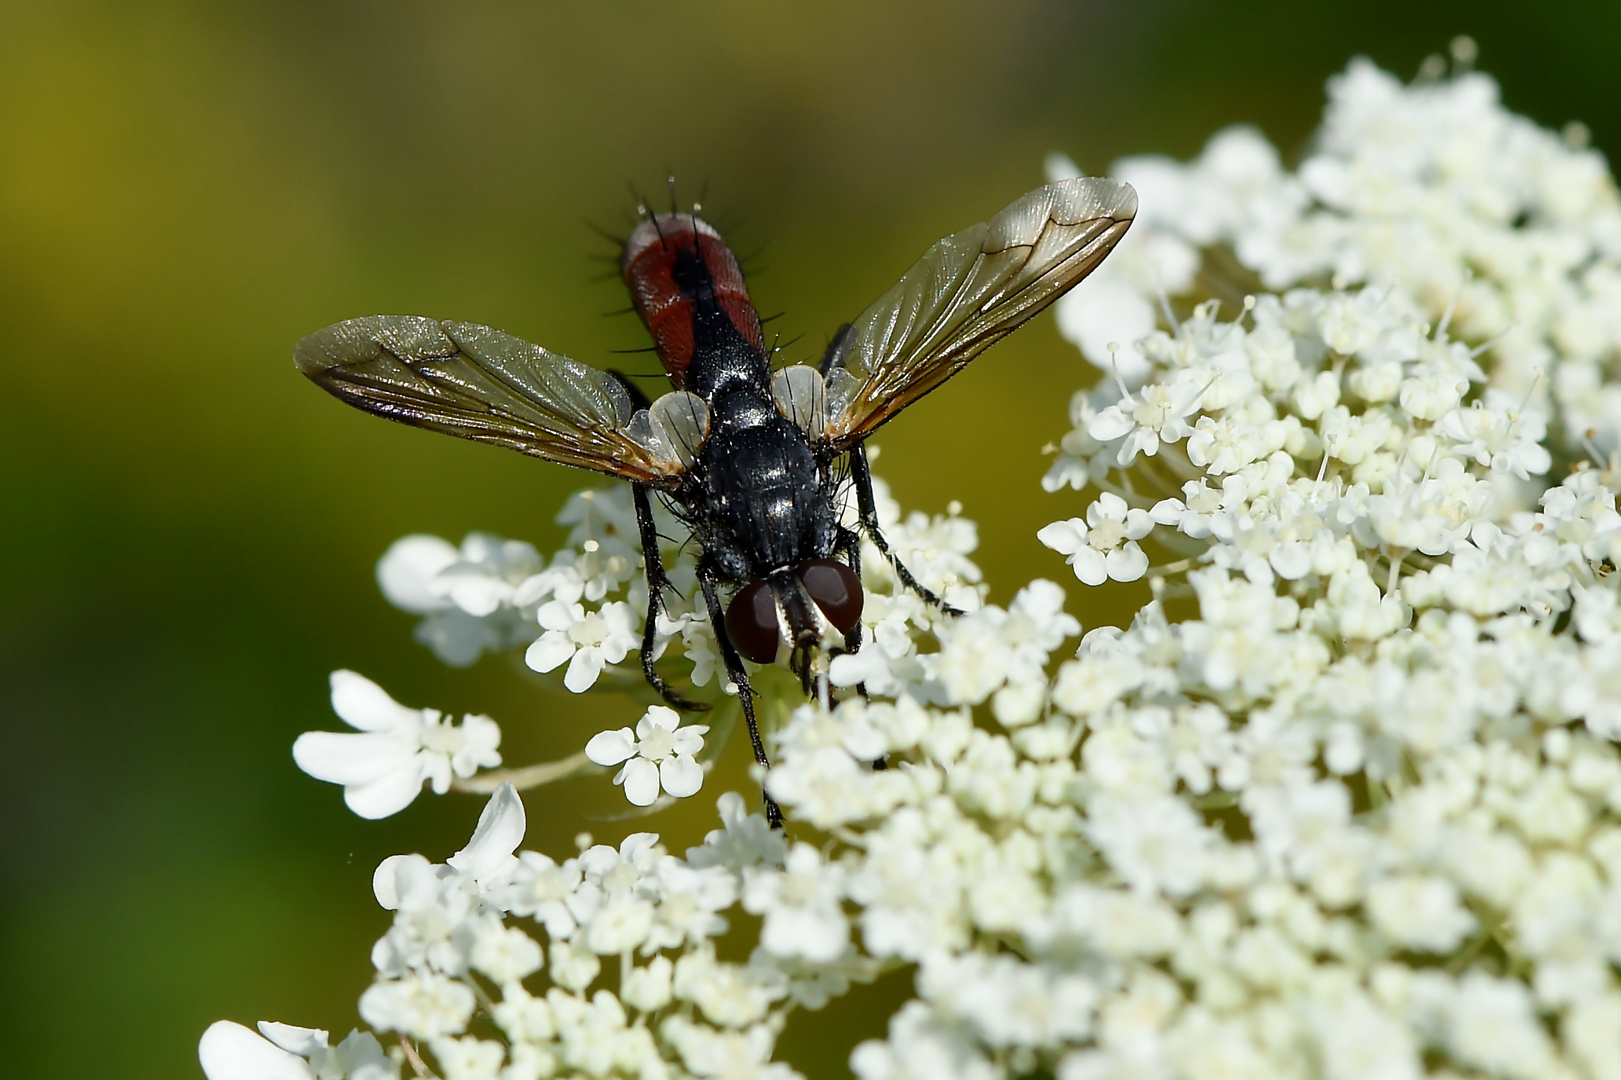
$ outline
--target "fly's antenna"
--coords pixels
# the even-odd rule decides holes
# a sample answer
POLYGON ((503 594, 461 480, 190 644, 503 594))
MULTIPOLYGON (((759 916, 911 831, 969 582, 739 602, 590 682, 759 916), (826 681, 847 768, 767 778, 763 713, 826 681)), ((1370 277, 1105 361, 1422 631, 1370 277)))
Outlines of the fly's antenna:
POLYGON ((672 216, 678 213, 678 208, 676 192, 676 177, 672 171, 667 170, 666 181, 670 202, 670 212, 672 216))

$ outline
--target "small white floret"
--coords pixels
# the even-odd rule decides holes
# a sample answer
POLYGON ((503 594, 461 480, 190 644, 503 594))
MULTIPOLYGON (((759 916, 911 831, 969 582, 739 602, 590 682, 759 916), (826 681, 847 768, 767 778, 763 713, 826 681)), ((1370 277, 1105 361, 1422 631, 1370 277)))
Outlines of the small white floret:
POLYGON ((373 819, 390 816, 411 803, 427 782, 438 795, 448 791, 453 777, 468 778, 479 769, 501 765, 499 726, 487 716, 467 715, 459 726, 433 709, 411 709, 397 703, 375 683, 353 672, 339 670, 330 676, 333 710, 360 733, 307 732, 294 741, 293 757, 301 769, 317 779, 344 785, 345 803, 360 816, 373 819))
POLYGON ((664 706, 651 706, 638 724, 634 733, 628 728, 600 732, 587 743, 585 755, 596 764, 607 766, 625 763, 613 780, 615 784, 622 785, 627 799, 636 806, 650 806, 662 792, 677 798, 690 797, 701 788, 704 768, 695 759, 703 747, 703 736, 708 730, 707 725, 680 726, 680 716, 675 710, 664 706))

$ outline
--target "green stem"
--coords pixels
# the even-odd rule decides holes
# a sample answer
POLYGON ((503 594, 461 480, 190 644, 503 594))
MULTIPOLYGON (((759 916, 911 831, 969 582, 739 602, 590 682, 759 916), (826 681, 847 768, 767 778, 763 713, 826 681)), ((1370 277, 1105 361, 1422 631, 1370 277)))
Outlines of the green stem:
POLYGON ((413 1070, 414 1076, 422 1080, 437 1080, 434 1073, 427 1066, 414 1044, 403 1035, 400 1035, 400 1044, 413 1070))
POLYGON ((453 791, 479 794, 491 794, 504 782, 510 782, 520 791, 540 786, 571 775, 593 765, 582 751, 564 759, 519 768, 494 770, 482 773, 470 778, 454 780, 451 785, 453 791))

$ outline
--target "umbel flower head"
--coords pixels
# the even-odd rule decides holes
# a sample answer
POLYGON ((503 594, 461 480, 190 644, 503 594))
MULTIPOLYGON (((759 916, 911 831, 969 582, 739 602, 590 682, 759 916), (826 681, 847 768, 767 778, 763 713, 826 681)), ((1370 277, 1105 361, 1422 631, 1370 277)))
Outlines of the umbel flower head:
MULTIPOLYGON (((1098 275, 1061 304, 1060 325, 1102 376, 1076 393, 1046 488, 1057 494, 1041 575, 1072 569, 1087 586, 1145 579, 1152 596, 1127 627, 1083 628, 1040 574, 994 605, 974 566, 975 526, 960 514, 903 516, 880 486, 880 517, 901 557, 966 616, 943 618, 898 585, 879 553, 864 551, 863 649, 831 663, 829 703, 784 699, 765 785, 789 819, 777 832, 735 792, 719 797, 720 828, 680 854, 650 831, 565 854, 525 851, 518 781, 561 775, 575 763, 488 773, 495 744, 396 705, 374 687, 338 713, 366 732, 299 762, 379 809, 430 782, 495 792, 468 847, 443 862, 406 854, 379 866, 374 894, 391 916, 358 1010, 369 1028, 332 1047, 324 1031, 219 1023, 200 1052, 211 1080, 270 1076, 519 1080, 550 1076, 795 1078, 774 1050, 785 1023, 889 969, 912 972, 914 995, 849 1061, 860 1079, 1323 1077, 1346 1080, 1476 1076, 1600 1080, 1621 1076, 1621 521, 1614 496, 1621 477, 1621 202, 1603 160, 1573 130, 1557 136, 1503 110, 1486 75, 1437 71, 1408 86, 1360 60, 1331 82, 1324 127, 1294 170, 1252 129, 1220 131, 1193 163, 1135 157, 1114 168, 1142 193, 1139 223, 1098 275)), ((637 639, 645 594, 625 495, 605 489, 569 501, 569 546, 545 559, 489 537, 458 549, 413 538, 382 577, 444 658, 448 640, 536 653, 576 692, 617 679, 615 632, 637 639)), ((706 730, 659 710, 591 740, 579 761, 612 766, 632 803, 693 794, 726 729, 723 703, 706 730)), ((707 684, 716 645, 690 601, 676 600, 653 632, 665 670, 707 684)), ((670 551, 676 591, 692 597, 691 556, 670 551)))

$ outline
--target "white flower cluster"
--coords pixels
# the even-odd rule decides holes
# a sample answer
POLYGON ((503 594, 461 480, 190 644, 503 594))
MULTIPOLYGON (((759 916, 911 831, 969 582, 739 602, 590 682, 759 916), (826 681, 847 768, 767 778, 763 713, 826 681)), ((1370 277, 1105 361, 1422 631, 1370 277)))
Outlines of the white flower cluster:
POLYGON ((1139 159, 1116 169, 1140 188, 1147 224, 1065 308, 1065 331, 1113 376, 1073 399, 1070 431, 1046 486, 1101 490, 1085 513, 1041 532, 1087 584, 1149 576, 1158 594, 1127 630, 1094 630, 1025 713, 993 707, 1000 734, 938 704, 974 705, 1022 684, 1009 664, 1007 684, 796 716, 769 787, 791 815, 828 830, 868 953, 918 961, 918 996, 852 1062, 863 1080, 1051 1072, 1063 1080, 1123 1076, 1412 1077, 1451 1070, 1511 1077, 1621 1076, 1621 612, 1615 460, 1583 462, 1550 487, 1548 386, 1569 451, 1614 444, 1614 426, 1593 440, 1577 429, 1616 388, 1608 368, 1621 337, 1578 350, 1567 333, 1579 312, 1617 318, 1600 285, 1614 270, 1615 190, 1599 159, 1501 111, 1483 75, 1406 88, 1360 62, 1338 81, 1318 152, 1293 176, 1253 131, 1223 132, 1193 166, 1139 159), (879 733, 891 768, 874 773, 835 759, 827 727, 879 733), (1284 293, 1251 294, 1224 322, 1214 293, 1245 269, 1284 293), (1154 547, 1187 558, 1150 572, 1154 547), (1571 367, 1593 390, 1571 397, 1571 367))
MULTIPOLYGON (((1315 281, 1342 288, 1395 282, 1429 318, 1468 340, 1492 346, 1490 382, 1513 400, 1554 398, 1557 437, 1574 452, 1590 441, 1607 453, 1621 445, 1621 202, 1602 155, 1586 146, 1585 128, 1575 124, 1558 136, 1501 107, 1496 81, 1475 71, 1407 86, 1364 59, 1329 82, 1329 105, 1310 152, 1293 173, 1282 166, 1277 150, 1251 127, 1218 131, 1198 159, 1187 165, 1159 156, 1127 157, 1111 171, 1137 188, 1142 209, 1132 230, 1091 281, 1059 302, 1059 323, 1093 363, 1110 367, 1109 342, 1122 344, 1114 363, 1133 386, 1145 377, 1150 362, 1137 345, 1155 326, 1157 297, 1206 290, 1236 262, 1272 292, 1315 281)), ((1074 166, 1057 154, 1047 165, 1056 176, 1074 174, 1074 166)))
MULTIPOLYGON (((859 1080, 1279 1077, 1396 1080, 1426 1076, 1621 1080, 1621 463, 1596 457, 1621 431, 1604 294, 1615 258, 1615 189, 1597 157, 1500 110, 1490 81, 1471 73, 1405 87, 1360 61, 1338 80, 1318 148, 1296 174, 1253 132, 1223 132, 1194 165, 1137 159, 1117 170, 1140 187, 1144 215, 1124 246, 1061 312, 1067 332, 1108 375, 1072 400, 1070 430, 1046 485, 1097 494, 1039 535, 1087 585, 1147 578, 1155 595, 1127 628, 1080 629, 1053 582, 1033 580, 1004 607, 982 603, 971 521, 881 511, 892 541, 920 578, 968 614, 944 619, 898 587, 876 552, 865 552, 865 646, 830 665, 843 702, 798 704, 773 736, 768 789, 789 818, 783 833, 723 795, 721 829, 677 859, 646 832, 560 861, 522 851, 523 807, 510 786, 497 792, 468 847, 441 866, 415 855, 385 861, 374 880, 378 900, 394 912, 360 1015, 399 1044, 276 1025, 215 1025, 201 1049, 211 1079, 441 1076, 448 1080, 521 1080, 549 1076, 795 1077, 770 1055, 786 1018, 888 968, 912 966, 917 993, 850 1061, 859 1080), (733 907, 758 918, 758 941, 717 958, 733 907), (1220 290, 1249 273, 1256 286, 1222 318, 1220 290)), ((640 610, 628 501, 603 491, 570 503, 579 533, 545 569, 482 570, 495 606, 475 617, 446 583, 421 588, 478 620, 510 607, 551 666, 582 664, 594 682, 615 651, 583 623, 616 602, 640 610)), ((637 727, 599 734, 588 749, 638 803, 697 790, 700 731, 652 710, 637 727)), ((663 637, 713 675, 702 619, 678 606, 663 637)), ((421 745, 395 763, 421 782, 461 767, 421 745)))
POLYGON ((682 859, 665 853, 654 833, 633 833, 616 848, 583 840, 579 854, 560 863, 532 851, 516 851, 526 828, 524 807, 512 785, 501 785, 487 806, 469 844, 441 865, 418 855, 394 856, 380 864, 372 882, 378 903, 394 912, 393 925, 371 952, 378 979, 360 998, 360 1014, 374 1031, 404 1037, 386 1054, 373 1034, 357 1032, 333 1049, 325 1032, 262 1023, 263 1039, 239 1025, 221 1021, 204 1036, 200 1056, 211 1080, 271 1077, 293 1080, 396 1080, 407 1062, 421 1074, 425 1050, 446 1080, 530 1080, 557 1075, 665 1077, 755 1077, 790 1080, 800 1074, 769 1059, 786 1015, 796 1007, 816 1008, 877 968, 841 947, 821 950, 814 965, 799 959, 808 948, 790 914, 794 903, 772 903, 817 869, 815 849, 801 845, 790 855, 784 837, 730 793, 718 803, 723 825, 682 859), (772 931, 746 964, 717 959, 713 940, 729 928, 721 913, 740 902, 750 912, 773 908, 767 924, 791 936, 791 948, 772 949, 772 931), (491 1039, 468 1031, 475 1014, 483 1014, 491 1039))
POLYGON ((416 628, 415 637, 446 664, 459 667, 470 665, 486 651, 495 651, 525 642, 533 635, 526 633, 517 589, 543 567, 538 553, 532 545, 473 532, 457 547, 438 537, 420 534, 405 537, 391 545, 377 566, 377 582, 388 601, 405 611, 425 616, 416 628))

